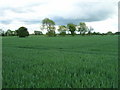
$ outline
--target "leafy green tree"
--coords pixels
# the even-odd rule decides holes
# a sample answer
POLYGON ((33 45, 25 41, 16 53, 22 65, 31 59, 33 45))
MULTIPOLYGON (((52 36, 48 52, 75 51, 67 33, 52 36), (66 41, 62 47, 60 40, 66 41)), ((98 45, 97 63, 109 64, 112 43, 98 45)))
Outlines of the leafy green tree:
POLYGON ((18 30, 18 36, 20 37, 24 37, 29 36, 29 32, 28 32, 26 27, 20 27, 18 30))
POLYGON ((60 26, 59 26, 58 30, 60 33, 60 35, 65 36, 66 35, 67 27, 63 25, 62 25, 60 26))
POLYGON ((16 36, 17 34, 17 32, 15 31, 13 31, 9 29, 5 32, 5 36, 16 36))
POLYGON ((76 29, 76 25, 71 23, 70 23, 66 25, 68 26, 67 27, 69 31, 70 31, 72 36, 76 35, 75 34, 76 29))
POLYGON ((8 29, 5 34, 7 36, 12 36, 12 31, 9 29, 8 29))
POLYGON ((5 32, 1 29, 0 30, 0 36, 5 36, 5 32))
POLYGON ((16 34, 17 37, 18 35, 18 30, 15 30, 16 34))
POLYGON ((88 35, 91 35, 93 30, 94 30, 90 25, 90 28, 88 28, 88 35))
POLYGON ((81 34, 84 35, 85 35, 86 31, 87 33, 88 28, 84 22, 80 22, 78 30, 80 32, 80 36, 81 34))
POLYGON ((52 20, 48 18, 46 18, 42 20, 42 25, 43 29, 46 29, 47 31, 47 33, 45 33, 49 36, 56 36, 55 33, 55 22, 52 20))

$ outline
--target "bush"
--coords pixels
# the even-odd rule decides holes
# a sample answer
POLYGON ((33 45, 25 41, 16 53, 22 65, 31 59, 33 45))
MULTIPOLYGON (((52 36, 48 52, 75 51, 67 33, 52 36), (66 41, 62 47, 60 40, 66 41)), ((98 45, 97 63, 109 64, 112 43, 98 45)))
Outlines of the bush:
POLYGON ((65 36, 66 34, 66 32, 62 32, 58 35, 65 36))
POLYGON ((116 35, 120 35, 120 32, 115 32, 114 34, 116 35))
POLYGON ((44 34, 40 31, 34 31, 34 34, 37 35, 42 35, 44 34))
POLYGON ((109 31, 105 34, 109 35, 113 35, 114 34, 110 31, 109 31))
POLYGON ((52 36, 56 36, 56 35, 55 31, 51 30, 45 34, 51 37, 52 36))

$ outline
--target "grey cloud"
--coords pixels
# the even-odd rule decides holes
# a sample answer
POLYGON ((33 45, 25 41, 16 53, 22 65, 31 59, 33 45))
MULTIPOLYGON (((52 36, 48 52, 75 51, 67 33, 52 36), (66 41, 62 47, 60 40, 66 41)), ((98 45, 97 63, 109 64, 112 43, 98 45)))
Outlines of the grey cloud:
POLYGON ((40 20, 38 19, 34 19, 36 20, 21 20, 21 22, 24 22, 26 24, 40 24, 40 20))
MULTIPOLYGON (((114 14, 113 11, 114 10, 105 9, 104 7, 98 10, 96 9, 98 8, 92 8, 90 9, 90 7, 87 8, 87 5, 86 8, 89 9, 91 10, 89 10, 85 12, 84 11, 83 9, 83 12, 79 12, 82 13, 83 13, 86 15, 82 17, 77 16, 79 17, 75 19, 74 18, 74 17, 69 18, 69 19, 64 18, 61 16, 62 17, 58 16, 53 16, 47 18, 50 18, 55 21, 57 25, 65 25, 69 23, 79 24, 77 23, 82 22, 88 22, 99 21, 104 20, 110 17, 114 14)), ((35 24, 40 23, 41 20, 38 18, 39 19, 25 20, 21 20, 27 24, 35 24)), ((73 14, 73 17, 74 15, 74 13, 78 13, 77 11, 79 11, 79 8, 83 8, 84 10, 85 5, 84 7, 78 7, 78 10, 76 11, 75 9, 75 12, 70 14, 73 14)), ((90 6, 94 5, 95 4, 90 4, 90 6)), ((77 14, 79 15, 81 14, 77 14)))
POLYGON ((5 24, 6 24, 6 25, 11 23, 13 21, 11 20, 0 20, 0 23, 5 24))
POLYGON ((100 21, 105 20, 111 16, 111 14, 110 13, 106 11, 106 13, 103 9, 103 11, 92 13, 89 14, 84 17, 80 17, 76 19, 73 18, 75 17, 67 19, 62 17, 58 17, 58 16, 52 18, 56 23, 57 24, 62 25, 63 24, 64 25, 70 23, 78 24, 80 22, 87 22, 100 21))
POLYGON ((25 13, 32 12, 34 11, 28 8, 19 7, 15 8, 11 7, 4 7, 0 9, 1 14, 5 15, 6 10, 7 11, 11 11, 17 13, 25 13))
MULTIPOLYGON (((76 3, 74 4, 75 8, 73 12, 70 13, 70 18, 64 18, 64 14, 58 15, 60 16, 54 15, 50 17, 47 18, 50 18, 55 21, 57 25, 64 25, 70 23, 78 24, 80 22, 88 22, 99 21, 104 20, 110 17, 114 14, 114 6, 111 6, 111 4, 96 2, 92 3, 94 2, 90 3, 76 3), (73 17, 76 15, 78 18, 73 17)), ((32 11, 32 7, 37 7, 37 6, 45 4, 46 3, 32 3, 34 4, 30 4, 26 6, 16 8, 10 7, 1 8, 0 11, 1 15, 0 16, 3 16, 3 18, 6 10, 10 10, 16 13, 24 13, 28 14, 26 13, 31 12, 35 13, 36 12, 32 11)), ((15 20, 22 22, 24 22, 26 24, 37 24, 41 23, 41 21, 38 17, 38 19, 25 19, 21 18, 17 19, 15 18, 12 20, 3 20, 1 21, 0 19, 0 23, 7 24, 13 23, 11 22, 15 20)))
MULTIPOLYGON (((31 3, 33 4, 29 4, 24 6, 20 6, 15 8, 16 7, 0 7, 0 14, 4 15, 5 15, 5 12, 9 10, 16 13, 24 13, 33 12, 35 11, 30 8, 36 7, 42 5, 46 4, 44 3, 31 3)), ((2 15, 0 15, 0 16, 1 16, 2 15)))
POLYGON ((115 13, 114 10, 114 4, 112 7, 111 4, 109 4, 96 2, 92 3, 94 2, 90 3, 77 3, 76 5, 77 9, 73 12, 75 13, 71 13, 71 16, 75 14, 79 17, 77 18, 72 17, 68 19, 62 17, 56 16, 52 18, 55 22, 56 20, 56 23, 61 25, 62 24, 72 23, 77 24, 80 22, 87 22, 100 21, 105 20, 111 17, 113 17, 111 16, 115 13), (81 15, 82 13, 82 17, 81 15))

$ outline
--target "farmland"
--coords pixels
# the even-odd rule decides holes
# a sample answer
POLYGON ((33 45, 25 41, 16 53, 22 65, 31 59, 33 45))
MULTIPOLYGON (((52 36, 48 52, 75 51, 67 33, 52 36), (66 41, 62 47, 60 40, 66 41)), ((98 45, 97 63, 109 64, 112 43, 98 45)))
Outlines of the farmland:
POLYGON ((118 73, 118 36, 113 35, 108 35, 104 36, 77 36, 71 37, 73 36, 58 37, 36 36, 30 36, 26 38, 19 38, 15 36, 11 37, 12 36, 4 37, 2 39, 2 51, 3 49, 2 58, 2 68, 3 82, 2 84, 3 88, 117 88, 118 86, 118 77, 117 79, 118 73))

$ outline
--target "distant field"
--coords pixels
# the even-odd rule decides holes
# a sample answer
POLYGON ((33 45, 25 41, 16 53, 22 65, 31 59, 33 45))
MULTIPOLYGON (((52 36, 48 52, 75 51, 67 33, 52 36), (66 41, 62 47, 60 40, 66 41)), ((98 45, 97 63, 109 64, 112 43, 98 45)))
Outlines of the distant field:
POLYGON ((118 87, 118 77, 117 79, 118 73, 118 36, 79 36, 71 37, 73 36, 57 37, 33 36, 29 36, 28 38, 8 37, 3 37, 3 57, 2 63, 3 63, 2 67, 3 71, 3 88, 114 88, 118 87))

